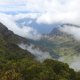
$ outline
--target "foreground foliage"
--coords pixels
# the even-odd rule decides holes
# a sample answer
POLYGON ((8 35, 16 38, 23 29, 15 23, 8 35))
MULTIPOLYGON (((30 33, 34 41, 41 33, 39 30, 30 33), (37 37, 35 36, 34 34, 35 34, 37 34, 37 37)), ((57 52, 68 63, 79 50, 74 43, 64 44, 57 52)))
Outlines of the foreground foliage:
POLYGON ((68 65, 57 61, 46 59, 48 60, 46 60, 42 63, 37 62, 34 60, 27 58, 21 58, 23 59, 15 60, 7 60, 6 62, 5 58, 3 61, 0 61, 0 80, 76 80, 76 75, 73 69, 70 69, 68 65))

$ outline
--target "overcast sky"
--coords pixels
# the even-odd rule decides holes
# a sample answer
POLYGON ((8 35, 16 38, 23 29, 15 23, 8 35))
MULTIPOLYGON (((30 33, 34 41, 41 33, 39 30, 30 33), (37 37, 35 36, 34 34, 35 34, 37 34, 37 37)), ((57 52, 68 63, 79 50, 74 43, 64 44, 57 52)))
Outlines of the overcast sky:
MULTIPOLYGON (((36 23, 40 24, 44 23, 42 24, 49 24, 47 25, 58 23, 68 23, 80 25, 80 0, 0 0, 0 21, 4 23, 2 24, 4 24, 10 29, 15 32, 17 32, 15 33, 19 32, 18 34, 23 32, 23 31, 24 30, 25 30, 25 33, 25 34, 22 34, 24 35, 30 32, 30 34, 32 30, 33 31, 35 32, 32 33, 36 35, 37 32, 35 31, 34 30, 34 29, 29 28, 29 31, 26 29, 26 30, 24 28, 26 27, 24 27, 23 29, 18 29, 16 30, 20 30, 19 31, 15 31, 16 29, 17 27, 16 23, 15 22, 17 20, 23 19, 24 18, 28 18, 33 19, 37 22, 36 23), (16 15, 6 14, 7 13, 17 13, 16 15), (23 13, 24 12, 26 13, 23 13), (14 25, 13 23, 14 22, 14 25)), ((71 29, 72 30, 73 30, 72 26, 71 29)))
POLYGON ((80 17, 79 14, 80 16, 80 0, 0 0, 0 12, 11 12, 9 13, 13 12, 11 13, 20 12, 35 13, 40 13, 41 16, 37 19, 37 22, 40 23, 48 23, 50 24, 54 22, 65 22, 67 21, 71 23, 76 21, 74 20, 78 20, 75 22, 80 23, 79 21, 80 17))

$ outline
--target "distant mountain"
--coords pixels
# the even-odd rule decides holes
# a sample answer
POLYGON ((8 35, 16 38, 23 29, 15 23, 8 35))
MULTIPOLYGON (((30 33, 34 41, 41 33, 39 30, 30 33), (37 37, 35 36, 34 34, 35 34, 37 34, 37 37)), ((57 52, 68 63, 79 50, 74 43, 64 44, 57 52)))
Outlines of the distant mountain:
MULTIPOLYGON (((72 24, 66 23, 64 24, 57 24, 57 27, 54 27, 52 30, 49 34, 50 35, 56 36, 55 35, 57 36, 58 34, 58 36, 63 35, 66 33, 60 31, 60 28, 65 26, 69 26, 74 27, 72 26, 79 27, 80 27, 79 25, 72 24)), ((67 35, 68 34, 66 34, 66 35, 67 35)))
MULTIPOLYGON (((38 47, 42 50, 44 50, 50 53, 50 55, 54 58, 52 59, 56 59, 67 63, 73 68, 76 70, 79 70, 79 68, 78 69, 76 65, 76 67, 72 66, 72 64, 77 64, 79 66, 79 65, 80 64, 75 63, 77 59, 79 60, 80 59, 80 42, 75 40, 71 35, 65 33, 58 29, 61 27, 66 26, 64 25, 71 26, 79 27, 79 26, 72 24, 62 24, 57 27, 53 28, 53 29, 48 35, 44 35, 41 39, 37 41, 33 41, 33 39, 31 42, 36 45, 38 46, 36 47, 38 47)), ((78 63, 80 62, 78 60, 78 63)))
POLYGON ((59 27, 57 27, 53 28, 53 30, 47 35, 53 36, 57 36, 58 35, 59 36, 65 34, 59 30, 59 27))

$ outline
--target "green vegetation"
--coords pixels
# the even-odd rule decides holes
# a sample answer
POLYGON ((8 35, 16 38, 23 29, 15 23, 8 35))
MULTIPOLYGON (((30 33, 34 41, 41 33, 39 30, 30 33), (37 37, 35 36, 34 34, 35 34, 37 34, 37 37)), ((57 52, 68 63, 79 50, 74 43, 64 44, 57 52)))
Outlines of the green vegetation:
POLYGON ((39 62, 35 60, 33 55, 31 55, 31 53, 26 50, 24 50, 18 47, 16 44, 20 42, 20 41, 25 42, 26 39, 23 39, 23 38, 16 35, 11 32, 7 29, 1 24, 0 25, 0 80, 80 80, 80 73, 78 72, 79 73, 74 72, 74 70, 69 68, 69 66, 67 64, 60 62, 49 59, 46 60, 42 63, 39 62))
POLYGON ((71 63, 73 60, 75 55, 77 57, 78 56, 79 58, 80 54, 80 42, 75 40, 76 39, 72 39, 74 38, 70 35, 65 34, 67 33, 62 34, 64 33, 60 34, 62 33, 58 30, 57 31, 56 29, 55 34, 49 35, 46 37, 44 37, 40 40, 35 41, 31 40, 31 42, 37 46, 39 49, 40 47, 40 50, 46 51, 50 53, 53 58, 58 59, 61 57, 65 57, 64 58, 63 62, 67 63, 71 63))
POLYGON ((76 74, 73 69, 70 69, 68 65, 64 63, 48 59, 43 62, 44 63, 37 62, 31 54, 32 53, 30 53, 27 51, 23 50, 20 48, 14 43, 9 42, 3 38, 0 37, 0 80, 76 80, 76 74))
POLYGON ((69 68, 67 64, 64 64, 60 62, 51 60, 46 60, 42 63, 37 62, 34 60, 32 60, 27 58, 23 58, 19 60, 16 60, 15 62, 15 60, 3 62, 1 62, 0 67, 0 80, 76 80, 76 76, 74 70, 70 69, 69 68))

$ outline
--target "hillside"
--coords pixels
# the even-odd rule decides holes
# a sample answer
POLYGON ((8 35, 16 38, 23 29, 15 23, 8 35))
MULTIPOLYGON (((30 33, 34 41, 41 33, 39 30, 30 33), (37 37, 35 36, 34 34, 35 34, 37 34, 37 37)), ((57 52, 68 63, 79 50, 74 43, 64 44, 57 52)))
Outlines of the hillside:
POLYGON ((69 64, 70 66, 71 67, 78 71, 79 70, 80 70, 79 66, 80 52, 80 42, 74 39, 73 36, 72 36, 61 31, 60 28, 66 25, 68 26, 72 26, 73 27, 74 26, 79 27, 79 26, 72 24, 62 24, 64 25, 59 25, 59 27, 55 27, 48 35, 44 35, 41 40, 39 40, 35 41, 31 40, 31 43, 34 44, 39 48, 40 48, 40 50, 49 52, 50 54, 53 58, 54 59, 64 62, 69 64), (75 66, 76 63, 77 66, 75 66))
MULTIPOLYGON (((52 49, 54 52, 58 53, 61 57, 65 58, 63 60, 64 62, 66 62, 70 64, 72 62, 74 61, 74 57, 76 57, 79 58, 80 57, 80 42, 74 39, 73 36, 70 35, 65 33, 65 32, 62 32, 60 31, 60 28, 57 28, 56 30, 54 28, 51 33, 49 34, 49 36, 47 37, 47 39, 49 42, 55 43, 56 46, 55 47, 53 47, 53 49, 52 49), (53 33, 55 34, 53 35, 53 33), (55 33, 54 32, 55 32, 55 33)), ((74 25, 74 24, 64 24, 60 26, 63 27, 66 25, 66 26, 72 26, 72 27, 75 26, 75 27, 79 27, 80 26, 74 25)))
MULTIPOLYGON (((31 57, 32 56, 31 53, 29 53, 29 52, 21 49, 21 48, 18 47, 17 44, 22 43, 22 42, 27 44, 27 39, 23 38, 17 35, 15 35, 13 32, 7 29, 3 24, 0 23, 0 55, 5 55, 6 56, 6 55, 9 55, 10 56, 10 53, 13 53, 12 55, 13 55, 12 57, 14 57, 15 58, 16 55, 18 57, 16 54, 18 54, 21 55, 21 58, 24 54, 25 56, 30 56, 31 57), (15 54, 14 54, 15 53, 15 54)), ((10 57, 12 59, 11 57, 10 57)))
POLYGON ((8 30, 7 26, 6 28, 1 22, 0 24, 0 36, 3 36, 5 39, 6 40, 9 42, 14 43, 18 43, 16 44, 20 43, 24 43, 28 44, 27 41, 28 43, 27 39, 24 38, 13 33, 12 31, 8 30))
POLYGON ((67 64, 60 62, 48 59, 41 63, 35 60, 33 55, 29 52, 26 50, 24 50, 17 46, 17 44, 22 43, 22 42, 25 43, 29 42, 26 40, 28 39, 26 39, 14 34, 13 32, 7 29, 4 25, 0 23, 0 80, 78 80, 80 79, 79 74, 78 72, 76 76, 76 74, 73 69, 69 68, 69 66, 67 64))

